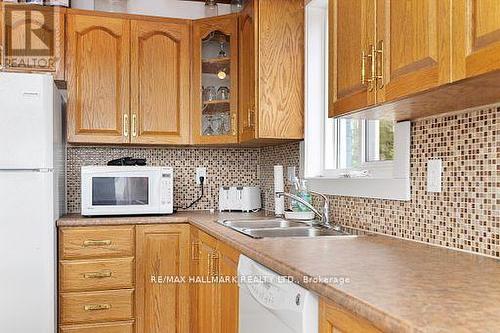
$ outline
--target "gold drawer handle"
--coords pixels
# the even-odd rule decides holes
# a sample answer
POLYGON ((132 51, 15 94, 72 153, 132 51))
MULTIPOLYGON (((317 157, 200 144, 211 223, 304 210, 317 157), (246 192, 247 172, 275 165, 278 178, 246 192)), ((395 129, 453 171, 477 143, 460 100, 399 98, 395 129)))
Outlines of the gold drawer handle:
POLYGON ((193 241, 191 244, 191 259, 195 261, 199 260, 200 259, 199 254, 200 253, 199 246, 200 245, 198 241, 193 241))
POLYGON ((83 242, 83 246, 85 247, 89 247, 106 246, 110 246, 112 242, 110 241, 112 240, 87 240, 83 242))
POLYGON ((84 273, 83 276, 86 279, 94 279, 105 278, 109 278, 112 276, 112 272, 111 271, 107 271, 105 272, 94 272, 84 273))
POLYGON ((111 309, 111 304, 93 304, 89 305, 85 305, 84 308, 85 311, 94 311, 107 310, 111 309))

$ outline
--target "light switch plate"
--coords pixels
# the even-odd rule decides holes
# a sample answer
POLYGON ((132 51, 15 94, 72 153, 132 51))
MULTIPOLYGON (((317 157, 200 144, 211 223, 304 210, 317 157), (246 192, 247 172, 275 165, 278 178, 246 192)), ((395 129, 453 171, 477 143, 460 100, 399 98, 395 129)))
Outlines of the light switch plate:
POLYGON ((294 166, 291 166, 287 167, 287 179, 289 183, 289 184, 293 184, 294 179, 296 175, 296 168, 294 166))
POLYGON ((442 159, 432 159, 427 161, 427 192, 440 193, 442 190, 442 159))

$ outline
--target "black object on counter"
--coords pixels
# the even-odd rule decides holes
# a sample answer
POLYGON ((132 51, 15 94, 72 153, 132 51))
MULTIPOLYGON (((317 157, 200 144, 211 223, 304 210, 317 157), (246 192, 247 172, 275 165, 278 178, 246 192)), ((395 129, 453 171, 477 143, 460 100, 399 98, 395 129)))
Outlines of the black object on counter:
POLYGON ((108 166, 145 166, 146 164, 146 159, 140 159, 129 157, 123 157, 121 158, 112 160, 107 163, 108 166))

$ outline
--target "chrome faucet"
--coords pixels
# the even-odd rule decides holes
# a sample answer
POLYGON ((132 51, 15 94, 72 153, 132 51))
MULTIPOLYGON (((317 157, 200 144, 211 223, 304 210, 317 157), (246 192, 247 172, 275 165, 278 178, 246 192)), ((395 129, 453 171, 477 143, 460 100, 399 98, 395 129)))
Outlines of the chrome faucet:
POLYGON ((329 217, 329 201, 327 197, 323 194, 318 192, 308 191, 312 194, 322 197, 324 203, 323 210, 321 213, 313 206, 308 202, 302 198, 294 194, 289 193, 285 192, 277 192, 276 195, 278 198, 284 196, 299 202, 305 206, 313 212, 316 216, 320 218, 321 225, 327 228, 337 229, 330 224, 329 217))

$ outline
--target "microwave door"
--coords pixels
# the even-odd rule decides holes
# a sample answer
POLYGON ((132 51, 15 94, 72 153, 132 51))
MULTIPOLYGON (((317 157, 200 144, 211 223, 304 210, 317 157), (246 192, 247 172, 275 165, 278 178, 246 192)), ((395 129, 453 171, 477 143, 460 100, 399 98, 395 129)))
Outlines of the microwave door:
POLYGON ((149 182, 148 177, 132 177, 122 176, 120 177, 94 177, 92 180, 92 206, 149 206, 149 182))

